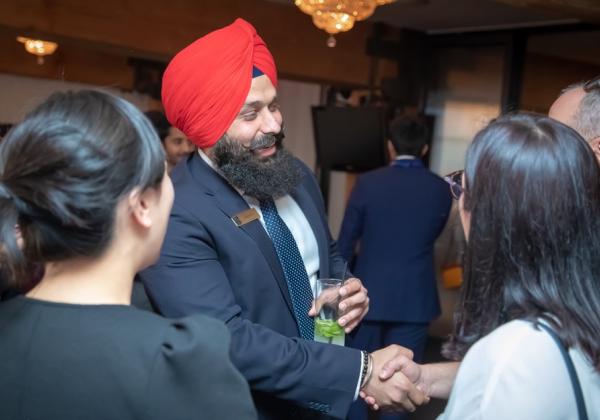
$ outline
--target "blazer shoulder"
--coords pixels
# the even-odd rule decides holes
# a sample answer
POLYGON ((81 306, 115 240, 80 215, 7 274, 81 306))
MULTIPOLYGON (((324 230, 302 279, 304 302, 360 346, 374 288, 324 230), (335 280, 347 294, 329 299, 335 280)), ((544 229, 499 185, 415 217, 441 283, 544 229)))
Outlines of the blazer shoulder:
POLYGON ((295 156, 295 160, 298 165, 302 177, 300 183, 300 184, 307 188, 310 194, 315 196, 319 196, 321 194, 317 179, 315 174, 311 168, 307 164, 295 156))
POLYGON ((208 167, 204 167, 201 165, 207 165, 203 162, 197 162, 192 159, 202 159, 198 156, 190 159, 183 164, 178 165, 173 171, 171 176, 175 193, 173 209, 172 213, 176 213, 182 208, 194 214, 200 213, 195 211, 198 207, 202 207, 204 203, 210 199, 211 192, 210 183, 217 183, 219 175, 215 171, 208 167))
POLYGON ((200 413, 207 418, 217 418, 237 420, 257 418, 247 381, 232 363, 229 357, 230 334, 223 322, 198 314, 184 318, 170 321, 164 332, 159 352, 155 360, 146 394, 148 400, 147 413, 150 418, 193 418, 200 413))

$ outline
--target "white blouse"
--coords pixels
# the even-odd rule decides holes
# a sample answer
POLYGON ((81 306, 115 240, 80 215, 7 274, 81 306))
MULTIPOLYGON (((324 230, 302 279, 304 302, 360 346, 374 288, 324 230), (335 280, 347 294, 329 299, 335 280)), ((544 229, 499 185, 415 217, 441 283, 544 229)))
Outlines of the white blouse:
MULTIPOLYGON (((472 346, 461 364, 445 411, 437 420, 468 419, 503 420, 577 420, 578 416, 574 394, 568 372, 558 346, 549 334, 542 330, 536 330, 530 322, 514 320, 498 328, 472 346)), ((595 370, 581 351, 572 349, 569 352, 574 364, 583 391, 587 412, 590 419, 600 419, 600 374, 595 370)))

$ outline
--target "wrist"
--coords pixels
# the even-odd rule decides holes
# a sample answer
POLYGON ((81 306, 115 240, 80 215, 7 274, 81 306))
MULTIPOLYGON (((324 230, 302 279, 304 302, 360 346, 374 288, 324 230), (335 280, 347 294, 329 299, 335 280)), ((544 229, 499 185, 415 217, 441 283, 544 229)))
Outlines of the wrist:
POLYGON ((363 350, 363 361, 361 375, 361 379, 360 390, 364 389, 369 382, 372 375, 373 369, 373 358, 371 354, 363 350))
POLYGON ((459 365, 459 363, 453 362, 447 363, 433 363, 421 365, 421 373, 419 382, 424 385, 427 394, 431 397, 435 398, 448 399, 450 393, 452 388, 459 365))

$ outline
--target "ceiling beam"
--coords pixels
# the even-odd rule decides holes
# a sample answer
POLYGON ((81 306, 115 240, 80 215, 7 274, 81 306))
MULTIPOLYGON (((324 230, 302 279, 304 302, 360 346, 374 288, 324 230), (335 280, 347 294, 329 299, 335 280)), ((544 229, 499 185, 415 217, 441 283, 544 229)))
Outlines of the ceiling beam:
POLYGON ((216 1, 180 0, 155 0, 133 1, 112 0, 92 1, 66 0, 0 0, 0 28, 26 36, 39 36, 51 40, 72 44, 79 48, 89 47, 107 53, 166 62, 179 50, 204 34, 230 23, 237 17, 242 17, 253 23, 276 59, 280 76, 294 79, 326 81, 366 86, 368 82, 370 60, 364 52, 366 40, 371 32, 372 22, 360 22, 350 31, 336 36, 338 42, 336 48, 328 48, 326 44, 327 34, 314 26, 310 17, 294 6, 258 0, 220 0, 216 1))
POLYGON ((541 12, 559 13, 565 16, 574 17, 585 22, 596 23, 600 23, 600 2, 597 0, 579 0, 575 1, 571 0, 494 0, 495 2, 517 7, 530 9, 541 12))

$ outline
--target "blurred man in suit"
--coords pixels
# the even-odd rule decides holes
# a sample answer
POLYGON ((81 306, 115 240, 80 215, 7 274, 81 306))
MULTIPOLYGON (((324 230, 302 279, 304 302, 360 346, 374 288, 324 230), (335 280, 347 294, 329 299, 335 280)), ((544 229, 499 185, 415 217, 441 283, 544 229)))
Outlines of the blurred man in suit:
MULTIPOLYGON (((352 262, 353 272, 363 280, 371 298, 371 308, 350 344, 357 348, 372 350, 392 344, 399 344, 412 350, 415 362, 421 362, 429 323, 440 314, 440 309, 433 260, 433 247, 447 220, 452 205, 447 183, 426 168, 420 158, 427 152, 428 128, 421 119, 409 117, 398 117, 390 125, 389 151, 392 158, 390 166, 369 172, 359 177, 349 200, 339 238, 340 251, 345 258, 352 262)), ((351 419, 367 419, 367 406, 358 402, 352 410, 351 419)), ((401 415, 384 415, 385 418, 401 418, 401 415)))

